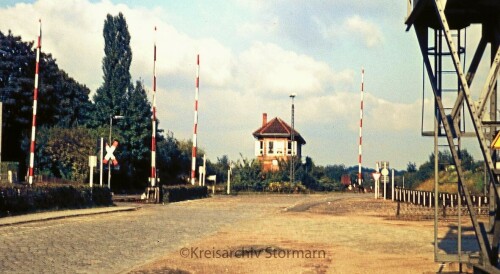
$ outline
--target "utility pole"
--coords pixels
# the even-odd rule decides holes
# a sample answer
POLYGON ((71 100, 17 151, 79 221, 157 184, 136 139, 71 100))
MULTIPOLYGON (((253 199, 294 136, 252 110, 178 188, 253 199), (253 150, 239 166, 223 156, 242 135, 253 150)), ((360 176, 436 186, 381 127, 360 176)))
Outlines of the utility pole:
POLYGON ((296 95, 294 93, 290 95, 291 100, 292 98, 291 111, 291 150, 290 169, 290 178, 291 184, 293 187, 294 181, 295 172, 294 163, 295 152, 294 145, 294 99, 296 95))

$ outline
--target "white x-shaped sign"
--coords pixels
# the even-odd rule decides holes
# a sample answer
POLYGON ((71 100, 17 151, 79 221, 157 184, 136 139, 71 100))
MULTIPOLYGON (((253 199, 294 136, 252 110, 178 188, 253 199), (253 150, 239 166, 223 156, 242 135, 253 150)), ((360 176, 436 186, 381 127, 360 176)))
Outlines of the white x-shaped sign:
POLYGON ((103 164, 107 164, 109 160, 111 160, 113 165, 115 166, 118 165, 118 160, 117 162, 116 158, 113 153, 117 147, 118 145, 118 141, 115 140, 112 145, 111 148, 107 143, 106 146, 106 152, 107 152, 103 160, 103 164))

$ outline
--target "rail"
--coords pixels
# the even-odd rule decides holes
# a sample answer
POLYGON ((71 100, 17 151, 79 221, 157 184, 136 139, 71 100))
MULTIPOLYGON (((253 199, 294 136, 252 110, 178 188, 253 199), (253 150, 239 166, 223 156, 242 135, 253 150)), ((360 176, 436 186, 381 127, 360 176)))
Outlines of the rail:
MULTIPOLYGON (((398 202, 402 202, 409 203, 426 207, 434 207, 435 199, 435 193, 431 191, 425 191, 415 190, 400 188, 395 188, 394 196, 394 201, 398 202)), ((438 205, 440 206, 453 208, 458 206, 459 195, 455 193, 447 193, 443 192, 438 194, 438 205)), ((474 206, 479 208, 487 206, 489 203, 489 197, 482 195, 471 195, 471 199, 474 206)), ((465 205, 465 196, 462 196, 462 205, 465 205)))

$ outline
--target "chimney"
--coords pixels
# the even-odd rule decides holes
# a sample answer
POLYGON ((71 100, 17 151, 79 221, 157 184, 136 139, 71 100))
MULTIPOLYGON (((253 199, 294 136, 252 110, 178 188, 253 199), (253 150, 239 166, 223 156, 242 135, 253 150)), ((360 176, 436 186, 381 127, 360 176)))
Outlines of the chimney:
POLYGON ((262 126, 265 126, 267 123, 267 113, 263 113, 262 116, 262 126))

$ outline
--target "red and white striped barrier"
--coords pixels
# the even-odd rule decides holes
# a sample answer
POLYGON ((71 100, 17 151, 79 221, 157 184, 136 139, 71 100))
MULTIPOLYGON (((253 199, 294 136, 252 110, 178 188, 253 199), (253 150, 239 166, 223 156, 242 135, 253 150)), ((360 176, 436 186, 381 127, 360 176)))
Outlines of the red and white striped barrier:
POLYGON ((358 184, 361 185, 362 183, 362 135, 363 115, 363 107, 364 87, 364 68, 362 68, 361 92, 361 93, 360 114, 359 133, 359 137, 358 158, 358 184))
POLYGON ((193 139, 192 157, 191 174, 191 184, 194 185, 195 183, 196 158, 197 150, 197 140, 198 108, 199 86, 199 69, 200 65, 199 58, 199 53, 197 56, 197 62, 196 79, 195 100, 194 120, 193 139))
POLYGON ((156 28, 155 26, 155 31, 154 52, 153 75, 153 86, 152 109, 152 128, 151 149, 151 172, 150 183, 153 188, 156 184, 156 28))
POLYGON ((38 91, 39 66, 41 46, 41 18, 39 21, 39 33, 37 41, 36 65, 35 74, 34 90, 33 101, 32 129, 31 135, 30 152, 29 172, 29 176, 28 180, 30 186, 33 182, 34 170, 34 160, 35 146, 36 124, 37 105, 38 91))

